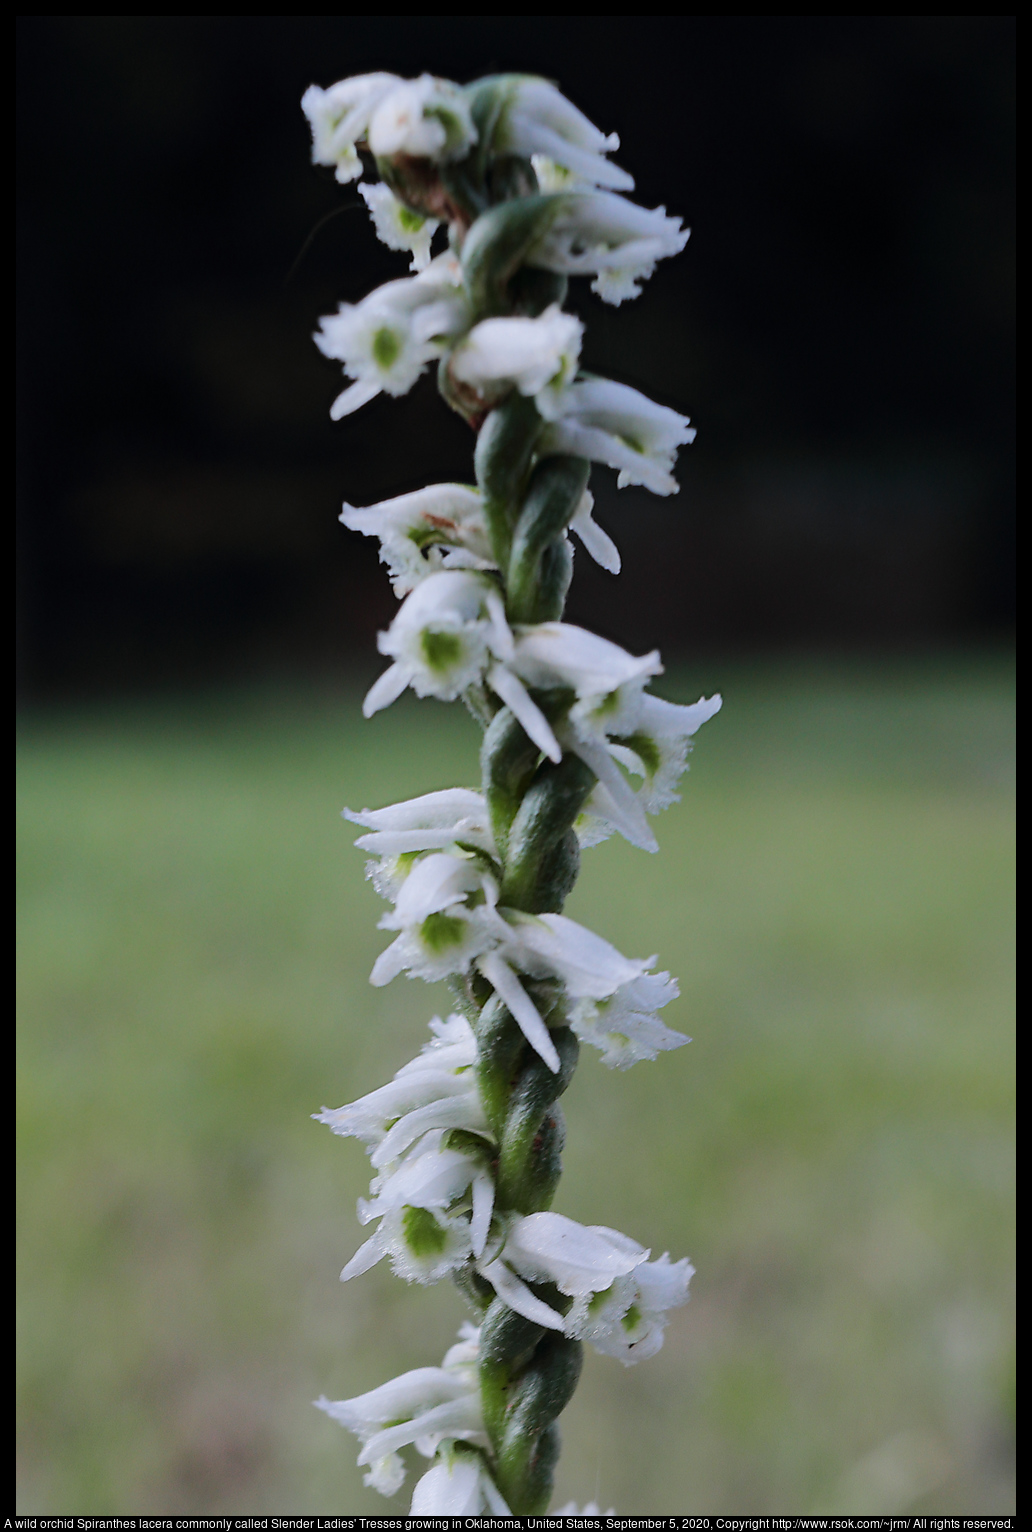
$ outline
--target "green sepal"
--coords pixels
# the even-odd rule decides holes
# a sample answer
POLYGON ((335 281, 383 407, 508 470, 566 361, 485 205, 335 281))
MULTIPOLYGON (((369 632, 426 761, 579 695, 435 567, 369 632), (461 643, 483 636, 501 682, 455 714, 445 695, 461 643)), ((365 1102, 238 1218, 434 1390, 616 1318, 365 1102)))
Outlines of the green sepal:
MULTIPOLYGON (((475 454, 476 479, 483 498, 484 510, 496 563, 503 570, 508 567, 512 533, 532 465, 534 454, 544 423, 532 400, 513 390, 498 407, 490 411, 479 430, 475 454)), ((439 375, 447 370, 442 365, 439 375)))
POLYGON ((467 1260, 463 1265, 452 1271, 452 1279, 455 1285, 480 1319, 496 1299, 493 1287, 476 1270, 472 1260, 467 1260))
POLYGON ((563 206, 562 195, 537 195, 517 197, 500 203, 481 215, 468 231, 463 242, 461 257, 466 290, 476 320, 510 313, 512 306, 509 290, 510 281, 530 253, 545 235, 563 206))
POLYGON ((441 1149, 454 1149, 484 1165, 490 1165, 495 1157, 495 1149, 492 1143, 482 1135, 467 1129, 453 1128, 445 1132, 441 1141, 441 1149))
POLYGON ((554 571, 549 570, 550 578, 543 579, 542 563, 545 555, 560 542, 584 495, 590 471, 590 463, 584 458, 567 455, 558 455, 539 462, 532 475, 513 535, 507 576, 508 614, 511 622, 527 624, 559 619, 566 594, 565 586, 559 591, 565 568, 557 583, 554 571))
POLYGON ((596 781, 593 771, 570 750, 559 764, 543 763, 524 796, 509 832, 505 876, 499 898, 499 903, 534 913, 555 912, 560 891, 563 899, 569 891, 571 874, 575 879, 579 851, 568 835, 596 781))
POLYGON ((452 976, 447 982, 458 1009, 475 1028, 485 1002, 494 994, 491 985, 477 970, 471 969, 465 974, 452 976))
POLYGON ((483 730, 487 730, 501 705, 493 693, 482 683, 476 682, 462 693, 462 700, 470 713, 483 730))

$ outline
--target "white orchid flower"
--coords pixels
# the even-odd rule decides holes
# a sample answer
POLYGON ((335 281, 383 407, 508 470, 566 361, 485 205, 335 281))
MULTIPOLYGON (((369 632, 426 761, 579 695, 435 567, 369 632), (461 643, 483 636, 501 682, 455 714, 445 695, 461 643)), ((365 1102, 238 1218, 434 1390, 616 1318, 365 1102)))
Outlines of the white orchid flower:
POLYGON ((398 1160, 429 1130, 460 1128, 482 1134, 489 1132, 474 1074, 476 1043, 467 1019, 452 1013, 445 1022, 436 1017, 429 1023, 433 1038, 414 1059, 397 1072, 391 1082, 338 1109, 325 1108, 314 1119, 328 1125, 335 1134, 358 1138, 371 1152, 371 1162, 378 1171, 398 1160))
POLYGON ((361 183, 357 189, 369 209, 377 236, 390 249, 409 252, 412 256, 411 270, 415 272, 424 271, 431 261, 431 243, 440 223, 411 209, 398 199, 387 185, 382 183, 361 183))
POLYGON ((486 1447, 487 1441, 480 1404, 476 1364, 478 1331, 466 1324, 459 1333, 464 1338, 446 1354, 441 1367, 416 1368, 362 1395, 341 1402, 320 1398, 315 1404, 357 1436, 362 1444, 358 1465, 370 1467, 363 1482, 387 1496, 395 1494, 405 1480, 405 1467, 398 1450, 412 1443, 426 1456, 433 1456, 443 1440, 460 1440, 486 1447))
POLYGON ((395 89, 403 83, 398 76, 387 73, 373 73, 343 79, 325 90, 312 84, 302 96, 301 106, 310 124, 313 136, 313 163, 336 167, 336 180, 346 184, 362 174, 362 164, 355 147, 356 142, 366 137, 371 118, 378 105, 395 89))
MULTIPOLYGON (((643 786, 633 795, 642 809, 649 814, 659 813, 681 798, 675 788, 686 768, 692 737, 699 727, 721 709, 722 700, 719 694, 689 706, 670 703, 643 692, 622 714, 617 728, 605 739, 605 750, 612 760, 643 779, 643 786)), ((628 798, 629 786, 610 764, 601 763, 599 784, 592 792, 574 826, 582 848, 597 844, 616 831, 639 845, 640 821, 633 820, 628 798)), ((592 759, 598 759, 597 745, 592 759)))
MULTIPOLYGON (((371 1185, 372 1198, 358 1200, 359 1223, 380 1222, 376 1232, 356 1251, 341 1273, 342 1282, 362 1274, 388 1255, 395 1273, 409 1282, 434 1283, 461 1265, 470 1255, 479 1256, 485 1248, 494 1204, 494 1181, 487 1167, 491 1149, 485 1140, 482 1151, 446 1147, 447 1129, 432 1129, 422 1133, 408 1151, 377 1175, 371 1185)), ((386 1138, 374 1158, 385 1150, 386 1138)))
POLYGON ((373 859, 366 864, 367 875, 383 898, 396 899, 418 856, 431 851, 475 848, 494 860, 496 853, 486 805, 483 796, 470 790, 457 788, 439 791, 381 809, 356 812, 345 808, 344 817, 373 832, 356 838, 356 846, 371 853, 373 859))
POLYGON ((586 1308, 568 1318, 568 1333, 589 1341, 600 1354, 618 1357, 626 1366, 648 1358, 661 1348, 669 1310, 688 1301, 688 1286, 695 1269, 687 1258, 671 1263, 666 1252, 658 1260, 639 1264, 630 1274, 617 1278, 609 1289, 589 1299, 586 1308))
POLYGON ((504 940, 477 957, 477 967, 496 990, 531 1045, 554 1073, 561 1066, 558 1053, 537 1007, 523 983, 520 973, 535 979, 558 979, 572 998, 604 999, 643 974, 653 960, 628 960, 603 938, 560 914, 531 915, 512 909, 505 911, 504 940))
POLYGON ((605 158, 606 154, 620 147, 617 134, 606 136, 549 81, 533 76, 525 76, 516 80, 501 113, 492 140, 492 147, 496 153, 518 155, 528 159, 540 154, 590 184, 625 190, 633 190, 634 180, 628 173, 605 158))
POLYGON ((549 420, 556 417, 567 382, 576 374, 584 327, 574 315, 562 312, 558 304, 552 304, 536 317, 523 316, 488 318, 473 327, 454 351, 448 365, 454 378, 490 398, 497 385, 513 384, 523 395, 534 398, 540 415, 549 420))
POLYGON ((477 1452, 450 1450, 446 1448, 430 1470, 419 1480, 414 1488, 410 1511, 411 1516, 468 1516, 490 1514, 509 1517, 512 1513, 494 1482, 483 1456, 477 1452))
POLYGON ((640 485, 663 497, 680 491, 672 472, 678 447, 693 441, 696 434, 687 417, 652 401, 633 388, 607 379, 583 378, 572 382, 561 395, 561 415, 547 427, 541 450, 582 456, 619 470, 617 486, 640 485))
POLYGON ((572 746, 596 772, 605 788, 623 799, 629 819, 627 829, 632 841, 636 833, 650 849, 655 849, 636 798, 604 751, 594 748, 595 742, 604 740, 607 723, 622 716, 628 692, 639 693, 649 676, 663 671, 657 651, 638 659, 614 644, 574 625, 551 622, 521 628, 509 662, 495 665, 487 676, 488 684, 511 709, 530 738, 555 763, 562 759, 563 745, 527 689, 572 689, 578 695, 571 716, 572 746))
POLYGON ((501 1252, 479 1266, 482 1277, 489 1281, 510 1308, 538 1324, 590 1342, 597 1350, 630 1364, 654 1354, 661 1348, 668 1310, 687 1302, 689 1281, 695 1270, 687 1259, 672 1264, 667 1254, 650 1263, 648 1250, 627 1236, 604 1226, 583 1226, 559 1214, 545 1212, 511 1219, 501 1252), (565 1316, 543 1301, 525 1284, 548 1282, 573 1299, 565 1316))
POLYGON ((480 1266, 481 1275, 488 1280, 510 1308, 544 1327, 570 1334, 578 1327, 593 1295, 609 1289, 617 1278, 626 1276, 647 1259, 649 1251, 628 1237, 604 1226, 584 1226, 560 1214, 544 1212, 511 1217, 501 1252, 480 1266), (560 1292, 575 1299, 566 1317, 532 1293, 526 1282, 554 1283, 560 1292))
POLYGON ((451 81, 424 73, 415 80, 398 81, 392 90, 379 98, 369 123, 368 138, 370 150, 379 158, 400 155, 411 158, 429 158, 437 164, 463 158, 477 140, 467 95, 451 81))
POLYGON ((664 207, 648 211, 611 192, 573 192, 557 197, 558 211, 545 234, 528 257, 528 264, 571 275, 596 274, 592 287, 605 301, 615 305, 640 294, 639 283, 651 276, 657 261, 682 251, 691 231, 683 230, 679 218, 668 216, 664 207))
MULTIPOLYGON (((403 598, 428 575, 444 568, 491 569, 495 567, 480 492, 474 487, 456 484, 437 484, 360 509, 346 503, 339 519, 349 529, 381 539, 380 560, 387 564, 395 594, 403 598)), ((586 533, 576 526, 587 547, 593 530, 605 538, 605 534, 592 523, 586 533)))
POLYGON ((519 629, 510 668, 532 689, 571 689, 577 696, 569 717, 576 731, 586 738, 603 740, 610 732, 624 732, 629 721, 637 718, 638 702, 649 679, 664 670, 657 650, 643 656, 633 656, 618 645, 576 625, 559 622, 548 622, 519 629))
POLYGON ((637 658, 613 643, 574 625, 552 622, 519 629, 513 656, 507 667, 496 666, 488 682, 514 712, 528 734, 551 759, 559 760, 565 746, 581 756, 599 779, 593 795, 594 809, 638 847, 655 852, 658 846, 646 822, 644 810, 606 747, 609 733, 630 732, 639 715, 640 698, 650 677, 663 671, 657 650, 637 658), (571 689, 576 695, 568 720, 557 737, 527 690, 571 689))
POLYGON ((479 859, 467 854, 431 853, 417 862, 399 890, 394 910, 380 919, 380 928, 401 933, 375 962, 369 980, 378 987, 386 984, 403 971, 430 982, 466 972, 474 961, 504 939, 509 928, 496 912, 497 883, 479 859))
POLYGON ((632 726, 619 742, 610 739, 609 749, 624 765, 644 779, 641 795, 648 813, 660 812, 679 800, 676 785, 687 766, 687 758, 692 738, 699 728, 720 710, 723 698, 718 694, 690 705, 675 704, 644 693, 639 700, 637 713, 632 726))
POLYGON ((601 1050, 603 1063, 612 1068, 626 1069, 639 1060, 654 1060, 660 1052, 675 1049, 691 1041, 685 1035, 669 1028, 659 1020, 656 1012, 679 995, 678 985, 667 972, 657 974, 644 973, 622 985, 609 998, 599 999, 584 997, 576 1001, 570 1012, 569 1023, 580 1040, 601 1050))
POLYGON ((512 639, 498 586, 484 573, 442 570, 427 577, 406 598, 388 632, 379 634, 378 647, 395 662, 372 686, 362 706, 366 718, 390 704, 410 685, 419 696, 433 696, 450 701, 481 679, 494 658, 505 660, 512 654, 512 639))
POLYGON ((387 283, 372 292, 357 305, 343 303, 336 314, 322 317, 314 340, 324 355, 343 364, 345 372, 356 381, 336 398, 329 413, 334 420, 350 414, 383 391, 396 397, 408 393, 428 365, 456 340, 469 322, 460 288, 461 278, 457 261, 449 252, 434 259, 419 275, 387 283))

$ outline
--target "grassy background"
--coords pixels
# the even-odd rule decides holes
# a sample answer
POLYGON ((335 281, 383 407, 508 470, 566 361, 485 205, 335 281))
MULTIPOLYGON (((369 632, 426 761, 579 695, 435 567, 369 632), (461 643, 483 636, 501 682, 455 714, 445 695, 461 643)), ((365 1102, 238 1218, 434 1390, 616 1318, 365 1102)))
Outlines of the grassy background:
MULTIPOLYGON (((590 1354, 566 1423, 556 1505, 571 1497, 636 1512, 976 1512, 1012 1510, 1012 704, 1010 668, 990 658, 879 667, 702 667, 665 677, 664 693, 683 700, 720 685, 726 708, 700 735, 684 800, 659 821, 656 859, 614 841, 589 853, 568 911, 637 956, 657 951, 683 988, 667 1019, 696 1040, 675 1054, 615 1076, 588 1049, 567 1100, 569 1139, 558 1209, 695 1260, 692 1303, 674 1315, 663 1352, 635 1369, 590 1354)), ((352 1438, 309 1406, 319 1392, 345 1398, 412 1366, 437 1363, 464 1311, 453 1288, 408 1289, 381 1267, 342 1290, 336 1275, 361 1238, 352 1210, 369 1177, 363 1153, 307 1119, 381 1083, 415 1051, 446 991, 403 980, 374 991, 365 978, 387 936, 374 928, 381 909, 336 813, 475 778, 476 733, 461 708, 406 702, 364 725, 353 692, 289 695, 283 691, 59 712, 30 720, 21 745, 20 1295, 20 1511, 32 1513, 370 1511, 388 1504, 362 1485, 352 1438)))

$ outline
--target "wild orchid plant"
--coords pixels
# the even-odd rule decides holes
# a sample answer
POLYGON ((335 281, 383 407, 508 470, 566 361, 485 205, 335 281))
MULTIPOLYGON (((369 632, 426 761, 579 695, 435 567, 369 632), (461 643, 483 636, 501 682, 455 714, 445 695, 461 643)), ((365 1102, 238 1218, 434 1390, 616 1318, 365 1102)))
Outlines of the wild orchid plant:
POLYGON ((368 717, 404 692, 465 702, 483 727, 481 792, 458 787, 346 816, 361 827, 370 878, 390 908, 379 924, 395 936, 371 971, 376 986, 400 974, 450 982, 457 1010, 430 1023, 432 1039, 387 1085, 318 1119, 367 1145, 375 1175, 358 1219, 376 1228, 341 1273, 349 1281, 387 1256, 398 1276, 425 1284, 451 1276, 476 1314, 438 1366, 415 1369, 357 1398, 318 1405, 359 1437, 367 1483, 391 1496, 406 1477, 399 1449, 411 1443, 433 1464, 414 1487, 412 1513, 535 1513, 547 1510, 559 1447, 557 1420, 577 1384, 583 1340, 628 1364, 658 1351, 669 1310, 686 1301, 692 1268, 605 1226, 584 1226, 553 1210, 565 1129, 559 1104, 584 1041, 620 1070, 688 1041, 657 1014, 678 992, 675 981, 560 913, 578 873, 580 850, 617 832, 645 851, 658 849, 646 817, 672 804, 694 732, 720 708, 720 696, 679 707, 645 690, 662 668, 656 652, 640 657, 561 619, 572 570, 570 531, 607 571, 620 571, 618 549, 592 517, 591 462, 617 469, 618 482, 672 495, 675 451, 695 436, 686 418, 626 386, 579 370, 583 323, 562 309, 569 276, 591 275, 593 291, 613 305, 635 296, 659 259, 680 252, 689 236, 677 219, 625 200, 633 178, 605 156, 616 147, 544 78, 492 76, 465 87, 428 75, 409 81, 381 72, 307 90, 302 103, 314 136, 313 158, 350 183, 373 161, 380 180, 358 186, 382 241, 411 255, 412 272, 323 319, 315 341, 352 379, 330 410, 338 420, 382 392, 402 396, 435 360, 440 394, 476 430, 475 485, 439 484, 341 515, 346 527, 377 538, 401 607, 378 645, 391 662, 364 700, 368 717), (432 256, 432 240, 447 225, 447 248, 432 256))

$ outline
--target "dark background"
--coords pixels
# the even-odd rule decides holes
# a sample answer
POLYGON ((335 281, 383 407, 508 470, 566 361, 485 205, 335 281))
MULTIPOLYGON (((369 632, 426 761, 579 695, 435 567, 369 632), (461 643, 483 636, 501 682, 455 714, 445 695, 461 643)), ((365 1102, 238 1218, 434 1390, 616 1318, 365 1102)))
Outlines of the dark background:
POLYGON ((683 256, 663 264, 638 301, 612 311, 579 285, 571 300, 589 322, 584 361, 692 415, 700 437, 680 458, 681 496, 660 501, 594 470, 599 517, 622 546, 626 574, 616 583, 581 556, 569 615, 635 647, 660 642, 674 657, 703 649, 911 649, 1001 640, 1013 619, 1013 17, 735 18, 34 17, 20 22, 20 561, 22 680, 29 697, 329 670, 372 662, 372 636, 395 607, 372 546, 335 523, 342 499, 361 505, 441 478, 471 478, 471 434, 438 400, 429 375, 401 402, 382 398, 339 425, 327 416, 342 379, 309 340, 318 316, 406 270, 405 258, 380 246, 355 191, 310 165, 302 89, 372 69, 446 74, 462 82, 498 68, 547 73, 604 131, 618 130, 640 202, 681 214, 695 231, 683 256))

